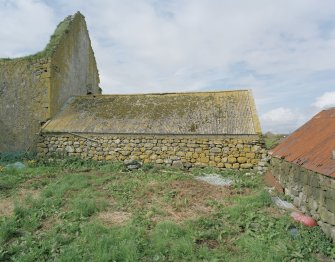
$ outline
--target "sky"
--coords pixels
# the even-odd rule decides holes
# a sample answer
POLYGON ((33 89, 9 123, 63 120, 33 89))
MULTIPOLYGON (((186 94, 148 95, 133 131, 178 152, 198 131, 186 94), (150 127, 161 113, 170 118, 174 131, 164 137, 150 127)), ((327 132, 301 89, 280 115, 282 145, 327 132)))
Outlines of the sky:
POLYGON ((181 0, 0 0, 0 57, 17 57, 36 53, 44 48, 58 23, 67 16, 79 11, 85 16, 97 62, 101 81, 100 85, 104 94, 196 91, 214 91, 240 89, 252 89, 263 132, 286 133, 292 132, 321 110, 335 106, 335 0, 329 0, 181 0))

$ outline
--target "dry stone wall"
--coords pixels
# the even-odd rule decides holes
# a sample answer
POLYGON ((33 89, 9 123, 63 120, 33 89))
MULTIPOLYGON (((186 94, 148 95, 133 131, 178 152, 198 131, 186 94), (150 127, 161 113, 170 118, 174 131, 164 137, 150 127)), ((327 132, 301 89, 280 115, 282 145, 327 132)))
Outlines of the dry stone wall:
POLYGON ((129 135, 89 135, 49 134, 43 134, 38 145, 38 151, 40 156, 51 156, 55 154, 78 157, 85 159, 120 161, 129 160, 138 160, 144 163, 164 164, 178 167, 209 166, 222 168, 245 169, 256 167, 267 155, 262 142, 258 137, 240 137, 208 136, 204 137, 198 136, 129 135))
POLYGON ((315 220, 316 219, 323 230, 328 236, 332 237, 332 238, 335 243, 335 178, 326 176, 306 169, 295 164, 293 164, 277 158, 271 158, 271 167, 272 173, 279 181, 285 189, 285 193, 293 198, 295 206, 299 207, 302 211, 311 214, 315 220))

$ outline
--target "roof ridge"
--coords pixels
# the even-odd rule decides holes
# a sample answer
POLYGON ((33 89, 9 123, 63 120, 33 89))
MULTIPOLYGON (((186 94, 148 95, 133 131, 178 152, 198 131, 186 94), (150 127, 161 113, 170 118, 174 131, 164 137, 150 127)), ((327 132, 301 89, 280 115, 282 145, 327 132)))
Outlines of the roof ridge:
POLYGON ((142 96, 149 95, 162 96, 166 95, 193 94, 212 94, 229 93, 229 92, 233 93, 246 92, 250 92, 250 89, 238 89, 236 90, 231 90, 211 91, 201 91, 181 92, 173 92, 153 93, 139 93, 119 94, 104 94, 92 95, 88 96, 86 95, 76 96, 79 97, 99 97, 118 96, 142 96))

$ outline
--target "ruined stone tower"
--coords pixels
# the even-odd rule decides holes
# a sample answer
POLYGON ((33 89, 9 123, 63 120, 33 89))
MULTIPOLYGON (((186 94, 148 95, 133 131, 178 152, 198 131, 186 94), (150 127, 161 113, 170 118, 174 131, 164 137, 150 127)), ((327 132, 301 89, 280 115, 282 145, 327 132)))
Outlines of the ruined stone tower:
POLYGON ((48 44, 44 50, 36 54, 27 57, 12 59, 0 59, 0 152, 9 151, 30 151, 35 149, 36 140, 41 127, 45 122, 57 113, 71 96, 102 93, 99 87, 99 77, 95 59, 84 16, 78 12, 74 15, 68 17, 58 25, 48 44))

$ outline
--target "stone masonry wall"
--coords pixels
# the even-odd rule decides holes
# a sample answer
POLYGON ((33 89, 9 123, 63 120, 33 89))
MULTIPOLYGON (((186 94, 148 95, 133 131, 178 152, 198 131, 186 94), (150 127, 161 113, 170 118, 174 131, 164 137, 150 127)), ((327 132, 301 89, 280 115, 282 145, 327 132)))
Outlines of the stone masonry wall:
POLYGON ((299 207, 302 211, 311 214, 315 220, 316 219, 323 230, 328 236, 332 237, 332 238, 335 243, 335 178, 325 176, 321 174, 308 170, 297 165, 275 158, 271 158, 271 164, 272 174, 276 177, 285 189, 285 194, 293 197, 295 206, 299 207))
POLYGON ((103 160, 116 160, 120 161, 129 160, 138 160, 144 163, 165 164, 177 167, 210 166, 214 167, 240 169, 248 169, 257 166, 261 160, 266 158, 266 152, 260 139, 253 137, 230 138, 221 136, 202 137, 198 136, 186 136, 120 135, 80 135, 82 136, 63 134, 43 134, 38 145, 38 151, 40 156, 51 156, 55 154, 78 157, 86 159, 103 160))
POLYGON ((50 86, 50 59, 43 58, 41 59, 26 59, 0 60, 0 152, 9 151, 27 150, 33 148, 36 142, 36 135, 39 131, 42 123, 49 117, 49 95, 48 91, 50 86))
POLYGON ((64 37, 62 37, 51 57, 51 78, 50 101, 50 116, 52 117, 57 114, 67 100, 72 96, 92 94, 100 94, 101 92, 99 86, 99 76, 95 58, 85 20, 83 15, 77 12, 74 16, 64 37))
POLYGON ((96 64, 84 17, 79 12, 72 17, 68 26, 56 44, 53 51, 49 53, 42 52, 38 55, 33 55, 28 57, 11 59, 0 59, 0 152, 19 151, 35 151, 37 140, 42 124, 55 115, 69 98, 75 95, 100 94, 98 70, 96 64))

